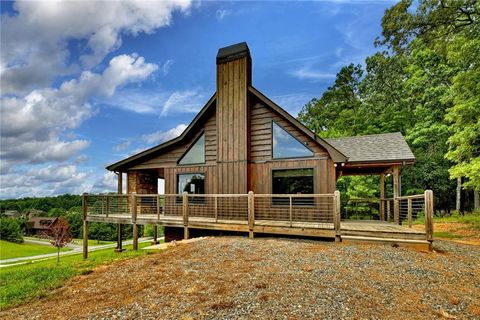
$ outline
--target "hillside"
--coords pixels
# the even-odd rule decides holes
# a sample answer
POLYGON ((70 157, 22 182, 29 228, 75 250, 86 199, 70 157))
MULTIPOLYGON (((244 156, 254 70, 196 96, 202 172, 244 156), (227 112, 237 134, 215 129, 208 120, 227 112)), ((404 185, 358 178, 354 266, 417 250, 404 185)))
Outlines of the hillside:
POLYGON ((435 252, 425 252, 385 246, 353 246, 306 240, 260 238, 252 240, 238 237, 218 237, 181 245, 142 257, 98 268, 93 273, 75 278, 46 298, 0 313, 2 319, 100 318, 191 319, 252 318, 270 319, 288 316, 292 319, 319 318, 380 318, 399 319, 453 317, 460 319, 472 319, 480 317, 480 275, 480 247, 437 241, 435 252))

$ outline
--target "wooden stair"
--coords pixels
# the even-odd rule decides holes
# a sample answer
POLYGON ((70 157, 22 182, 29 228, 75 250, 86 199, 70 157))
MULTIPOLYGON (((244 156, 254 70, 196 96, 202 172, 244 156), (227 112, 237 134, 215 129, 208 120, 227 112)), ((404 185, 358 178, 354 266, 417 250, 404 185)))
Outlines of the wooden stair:
POLYGON ((346 235, 342 234, 341 237, 342 242, 347 243, 381 244, 402 247, 412 247, 418 249, 425 250, 429 250, 431 243, 425 239, 425 235, 421 238, 412 239, 410 234, 408 239, 404 238, 398 238, 394 235, 390 233, 390 237, 379 237, 371 235, 369 236, 350 235, 346 235))

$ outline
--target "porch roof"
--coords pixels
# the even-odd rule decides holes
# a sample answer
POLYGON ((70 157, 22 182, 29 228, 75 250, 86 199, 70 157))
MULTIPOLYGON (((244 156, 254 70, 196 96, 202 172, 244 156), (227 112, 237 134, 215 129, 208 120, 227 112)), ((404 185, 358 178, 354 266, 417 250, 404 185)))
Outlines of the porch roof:
POLYGON ((375 134, 362 136, 344 137, 340 138, 326 139, 328 143, 348 157, 348 163, 365 163, 388 162, 397 162, 414 163, 415 157, 404 138, 400 132, 391 133, 375 134))

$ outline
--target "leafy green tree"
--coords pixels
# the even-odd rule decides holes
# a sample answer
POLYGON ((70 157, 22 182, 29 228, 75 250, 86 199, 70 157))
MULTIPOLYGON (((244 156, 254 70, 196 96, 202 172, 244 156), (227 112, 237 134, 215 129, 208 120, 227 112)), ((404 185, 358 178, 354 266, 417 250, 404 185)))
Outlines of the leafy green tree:
POLYGON ((470 38, 464 37, 458 37, 451 42, 448 47, 448 60, 460 70, 453 78, 453 84, 450 88, 447 99, 453 102, 453 105, 447 110, 446 119, 450 125, 450 129, 451 135, 448 139, 448 151, 445 157, 456 164, 450 168, 450 173, 452 178, 466 177, 468 179, 463 183, 464 187, 471 188, 480 192, 480 34, 479 37, 470 38))
POLYGON ((22 243, 23 241, 23 237, 21 229, 19 220, 18 220, 14 218, 0 217, 0 239, 12 242, 18 243, 22 243))

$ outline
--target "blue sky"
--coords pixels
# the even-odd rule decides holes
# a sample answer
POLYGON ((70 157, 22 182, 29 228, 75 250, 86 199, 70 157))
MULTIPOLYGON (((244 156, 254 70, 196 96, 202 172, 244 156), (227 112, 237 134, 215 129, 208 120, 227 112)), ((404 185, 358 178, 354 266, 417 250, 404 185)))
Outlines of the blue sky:
POLYGON ((104 169, 106 165, 178 135, 215 91, 215 56, 220 47, 244 41, 249 45, 253 62, 253 85, 295 116, 310 99, 319 96, 331 84, 340 68, 350 63, 364 63, 365 57, 375 52, 373 41, 380 33, 380 22, 385 9, 393 5, 392 1, 332 1, 309 2, 139 2, 84 2, 70 3, 48 2, 2 2, 0 74, 1 78, 1 157, 0 196, 4 198, 115 190, 115 177, 104 169))

